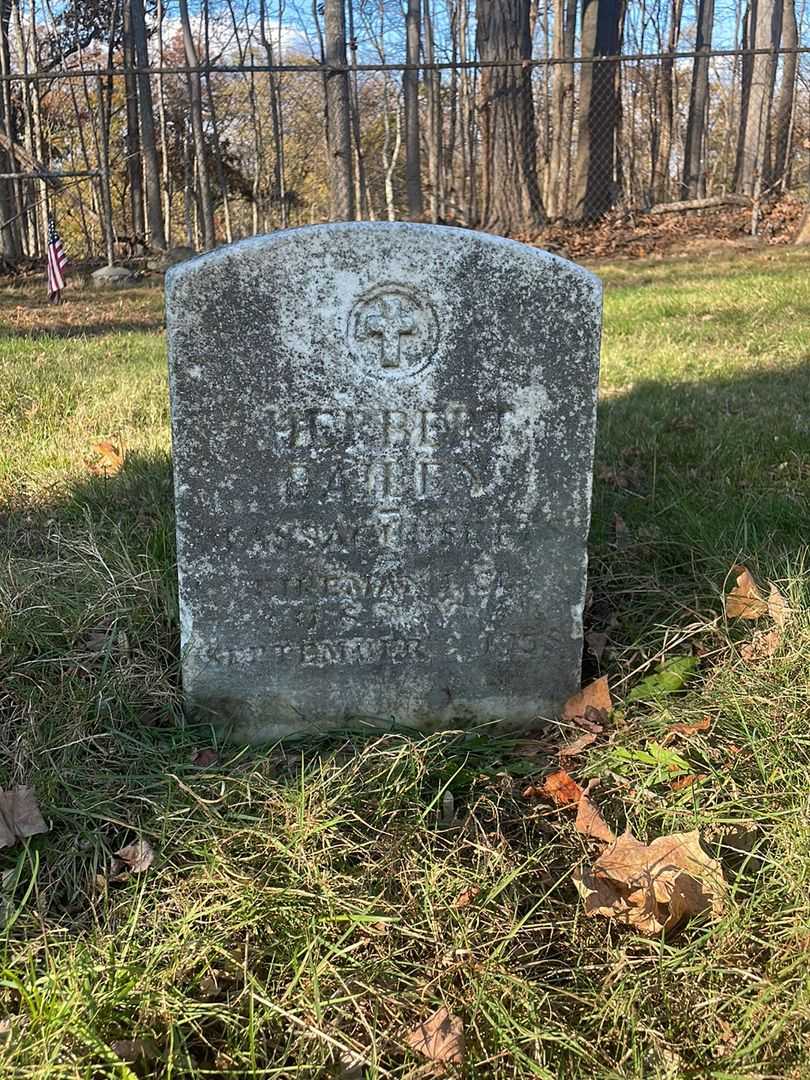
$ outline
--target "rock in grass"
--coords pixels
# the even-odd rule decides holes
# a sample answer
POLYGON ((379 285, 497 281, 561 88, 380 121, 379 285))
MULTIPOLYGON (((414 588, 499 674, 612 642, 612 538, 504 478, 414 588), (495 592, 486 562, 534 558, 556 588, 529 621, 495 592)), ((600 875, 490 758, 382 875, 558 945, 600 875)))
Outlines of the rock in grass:
POLYGON ((138 280, 138 275, 127 267, 105 266, 93 272, 91 278, 93 287, 98 289, 105 288, 116 288, 133 286, 138 280))

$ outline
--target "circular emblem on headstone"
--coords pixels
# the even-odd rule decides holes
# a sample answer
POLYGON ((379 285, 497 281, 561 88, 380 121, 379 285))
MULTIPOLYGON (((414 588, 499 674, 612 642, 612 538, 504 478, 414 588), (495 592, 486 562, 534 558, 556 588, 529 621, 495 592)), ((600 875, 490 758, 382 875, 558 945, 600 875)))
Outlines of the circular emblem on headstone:
POLYGON ((410 286, 394 283, 385 283, 373 287, 357 298, 350 311, 347 330, 348 343, 352 354, 363 361, 367 369, 378 375, 391 378, 407 378, 423 374, 433 362, 438 336, 438 321, 435 311, 426 297, 410 286))

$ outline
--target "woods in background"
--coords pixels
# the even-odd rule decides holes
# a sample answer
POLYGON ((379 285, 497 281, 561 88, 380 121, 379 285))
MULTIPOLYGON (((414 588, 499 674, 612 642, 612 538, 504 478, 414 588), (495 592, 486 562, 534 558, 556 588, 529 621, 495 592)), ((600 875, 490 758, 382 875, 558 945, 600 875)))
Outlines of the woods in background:
POLYGON ((682 201, 765 200, 788 191, 807 192, 810 152, 810 92, 804 0, 738 0, 722 10, 709 0, 440 0, 328 0, 307 10, 264 0, 104 0, 0 0, 0 255, 9 266, 45 253, 48 208, 56 210, 68 247, 75 254, 113 259, 182 246, 198 249, 259 232, 322 220, 407 218, 462 224, 527 239, 548 221, 597 222, 616 205, 642 210, 682 201))

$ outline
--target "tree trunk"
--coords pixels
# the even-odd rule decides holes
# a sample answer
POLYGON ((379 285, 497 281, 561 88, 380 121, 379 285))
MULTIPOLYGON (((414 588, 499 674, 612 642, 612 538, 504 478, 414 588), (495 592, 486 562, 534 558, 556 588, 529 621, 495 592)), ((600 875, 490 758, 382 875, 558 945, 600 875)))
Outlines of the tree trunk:
POLYGON ((126 162, 129 185, 133 241, 144 241, 146 233, 142 179, 142 167, 137 79, 132 69, 135 65, 135 57, 130 4, 124 0, 123 9, 123 60, 126 71, 124 82, 125 86, 126 110, 127 120, 125 145, 127 158, 126 162))
MULTIPOLYGON (((215 99, 212 88, 210 70, 205 71, 205 86, 213 149, 214 164, 223 212, 226 242, 230 244, 233 240, 229 195, 220 142, 215 99)), ((202 8, 204 27, 204 64, 207 70, 211 64, 210 43, 210 28, 209 5, 208 0, 203 0, 202 8)))
MULTIPOLYGON (((581 221, 594 221, 610 209, 615 200, 614 165, 618 112, 616 63, 598 61, 583 64, 581 70, 576 162, 573 189, 573 219, 581 221)), ((583 0, 581 38, 582 56, 587 57, 618 55, 623 11, 621 0, 583 0)))
MULTIPOLYGON (((551 147, 546 212, 550 219, 564 218, 567 212, 570 182, 571 146, 575 87, 573 63, 563 62, 553 66, 551 96, 551 147)), ((554 18, 552 54, 555 59, 573 60, 577 0, 554 0, 554 18)))
POLYGON ((665 202, 669 197, 670 179, 669 175, 672 149, 674 113, 674 54, 677 50, 680 34, 683 6, 683 0, 672 0, 670 11, 670 21, 667 44, 667 54, 662 58, 661 67, 660 100, 660 114, 661 118, 659 138, 654 161, 651 188, 653 202, 665 202))
MULTIPOLYGON (((441 77, 439 71, 430 66, 426 74, 425 82, 428 111, 428 168, 430 180, 430 211, 431 221, 435 223, 443 219, 445 214, 444 180, 443 129, 443 113, 441 97, 441 77)), ((433 65, 435 61, 434 28, 430 0, 424 0, 424 49, 427 65, 433 65)))
POLYGON ((106 261, 109 266, 113 266, 115 236, 110 181, 110 110, 108 105, 109 99, 102 79, 98 76, 97 87, 99 127, 98 137, 100 180, 99 185, 100 190, 106 261))
MULTIPOLYGON (((0 184, 0 220, 3 224, 0 233, 3 261, 15 262, 21 256, 20 223, 14 181, 10 179, 1 179, 0 184)), ((5 75, 10 72, 9 32, 12 0, 2 0, 2 8, 0 12, 0 68, 5 75)), ((5 135, 11 136, 13 131, 13 121, 9 82, 4 80, 0 97, 0 127, 5 135)), ((7 172, 17 171, 17 166, 13 155, 4 150, 0 154, 0 171, 7 172)))
POLYGON ((544 216, 538 187, 533 103, 530 66, 520 66, 521 60, 531 60, 530 7, 529 0, 477 0, 477 46, 481 61, 505 60, 517 63, 508 67, 486 67, 482 69, 479 102, 483 164, 483 203, 482 228, 505 235, 532 233, 544 222, 544 216))
POLYGON ((682 190, 684 200, 705 197, 705 149, 709 85, 709 66, 714 17, 714 0, 699 0, 697 34, 695 49, 698 54, 694 59, 689 112, 687 123, 682 190))
POLYGON ((344 0, 324 0, 324 23, 326 78, 326 103, 330 216, 332 221, 351 220, 355 219, 355 211, 349 95, 349 79, 347 61, 344 0))
MULTIPOLYGON (((202 111, 202 91, 199 71, 189 70, 187 77, 188 82, 190 115, 194 144, 194 149, 197 166, 198 187, 200 216, 202 220, 202 236, 204 247, 208 249, 213 248, 215 241, 215 232, 213 210, 207 169, 205 140, 202 111)), ((191 28, 187 0, 179 0, 179 7, 186 61, 189 68, 199 68, 198 55, 191 28)))
MULTIPOLYGON (((149 242, 154 248, 165 249, 166 245, 163 222, 160 174, 156 142, 152 91, 149 73, 141 72, 137 77, 141 127, 141 139, 146 197, 146 209, 149 242)), ((137 67, 144 68, 149 66, 145 18, 143 0, 130 0, 132 36, 137 67)))
POLYGON ((405 117, 405 151, 406 191, 409 218, 420 219, 423 213, 423 205, 421 181, 421 162, 418 71, 420 44, 421 7, 420 0, 407 0, 406 19, 406 64, 414 66, 403 72, 403 90, 405 117))
MULTIPOLYGON (((284 153, 283 122, 280 80, 278 73, 269 70, 267 77, 270 102, 270 108, 274 153, 274 181, 272 199, 278 202, 281 227, 286 228, 288 223, 287 216, 287 201, 284 153)), ((272 40, 267 35, 265 0, 260 0, 259 10, 260 14, 260 35, 268 66, 272 67, 275 63, 272 40)))
POLYGON ((355 205, 361 220, 366 219, 373 220, 373 212, 369 201, 364 154, 362 143, 359 92, 357 65, 357 43, 354 25, 354 8, 352 0, 348 2, 348 26, 352 73, 350 85, 350 101, 351 123, 355 169, 355 205))
MULTIPOLYGON (((164 85, 164 74, 158 74, 158 103, 162 174, 164 237, 167 247, 171 247, 172 241, 172 183, 169 162, 164 85)), ((165 5, 164 0, 158 0, 157 21, 159 66, 163 69, 164 61, 163 22, 165 16, 165 5)))
MULTIPOLYGON (((24 137, 26 151, 32 159, 38 157, 34 141, 34 131, 33 118, 34 112, 32 86, 30 82, 24 80, 22 87, 24 118, 24 137)), ((39 236, 35 209, 32 204, 36 201, 36 185, 34 180, 28 183, 28 205, 24 218, 27 237, 27 250, 29 255, 36 257, 39 253, 39 236)), ((28 49, 23 30, 20 0, 16 1, 14 9, 15 19, 16 48, 21 62, 22 73, 27 75, 29 71, 28 49)))
MULTIPOLYGON (((766 53, 753 56, 740 166, 738 189, 742 194, 753 195, 765 178, 767 154, 776 67, 776 53, 766 53)), ((750 41, 752 49, 777 49, 781 35, 781 5, 775 0, 753 0, 750 25, 750 41)))
MULTIPOLYGON (((783 191, 787 190, 789 183, 789 151, 793 122, 793 111, 798 61, 798 54, 794 52, 784 52, 782 60, 782 79, 774 116, 773 166, 769 182, 773 185, 779 185, 783 191)), ((784 0, 781 48, 794 51, 798 45, 798 30, 795 4, 795 0, 784 0)))

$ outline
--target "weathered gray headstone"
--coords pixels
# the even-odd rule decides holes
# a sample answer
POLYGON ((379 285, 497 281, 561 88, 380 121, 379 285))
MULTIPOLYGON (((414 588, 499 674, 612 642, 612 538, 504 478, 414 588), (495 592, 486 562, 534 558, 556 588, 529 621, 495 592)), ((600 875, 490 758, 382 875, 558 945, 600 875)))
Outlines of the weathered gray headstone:
POLYGON ((226 726, 236 738, 254 741, 365 721, 433 727, 498 719, 517 725, 554 712, 579 687, 601 307, 601 285, 590 273, 555 256, 513 242, 452 228, 399 224, 337 224, 290 230, 218 250, 169 271, 167 286, 185 700, 192 715, 226 726))

